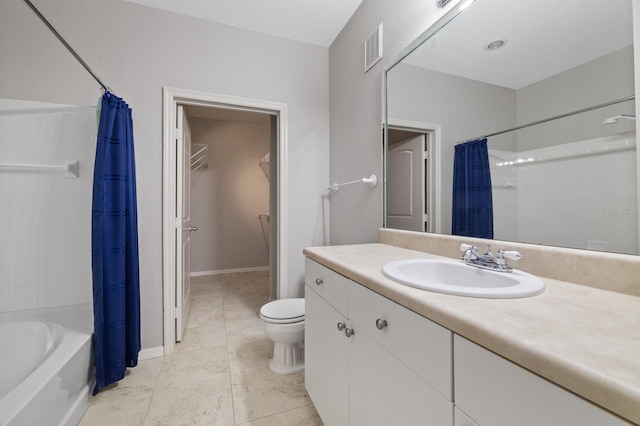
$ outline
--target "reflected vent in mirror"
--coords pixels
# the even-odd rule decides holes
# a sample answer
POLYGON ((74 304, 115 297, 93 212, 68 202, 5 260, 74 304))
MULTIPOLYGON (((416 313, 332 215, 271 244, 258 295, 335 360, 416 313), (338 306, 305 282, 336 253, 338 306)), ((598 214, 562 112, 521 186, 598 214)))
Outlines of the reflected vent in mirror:
POLYGON ((452 0, 437 0, 436 3, 437 7, 442 8, 443 8, 452 0))
POLYGON ((365 60, 364 67, 366 72, 372 67, 381 59, 383 54, 382 52, 383 48, 382 39, 383 27, 382 22, 377 29, 366 39, 365 44, 365 60))

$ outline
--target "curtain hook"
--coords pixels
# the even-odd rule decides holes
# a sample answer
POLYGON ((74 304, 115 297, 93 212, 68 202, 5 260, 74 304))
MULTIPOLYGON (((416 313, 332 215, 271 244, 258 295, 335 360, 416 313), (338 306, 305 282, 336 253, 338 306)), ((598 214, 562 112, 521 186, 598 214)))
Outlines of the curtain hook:
POLYGON ((101 90, 106 97, 109 98, 110 98, 111 95, 114 94, 114 93, 110 87, 108 86, 101 86, 101 90))

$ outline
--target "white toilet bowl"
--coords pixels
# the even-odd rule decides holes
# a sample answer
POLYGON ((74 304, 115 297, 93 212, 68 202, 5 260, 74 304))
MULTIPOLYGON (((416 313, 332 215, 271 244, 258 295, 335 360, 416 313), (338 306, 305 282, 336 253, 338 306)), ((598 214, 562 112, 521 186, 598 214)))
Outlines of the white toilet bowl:
POLYGON ((291 374, 304 370, 304 353, 305 301, 302 297, 292 299, 282 299, 270 302, 260 308, 260 317, 263 330, 267 336, 274 341, 274 349, 273 356, 269 363, 270 370, 277 374, 291 374))

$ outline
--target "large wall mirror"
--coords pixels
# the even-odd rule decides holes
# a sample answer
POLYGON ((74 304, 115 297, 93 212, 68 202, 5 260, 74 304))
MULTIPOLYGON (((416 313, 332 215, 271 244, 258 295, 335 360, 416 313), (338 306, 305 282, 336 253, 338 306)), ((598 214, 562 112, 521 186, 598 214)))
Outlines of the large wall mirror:
POLYGON ((459 143, 486 138, 491 180, 493 239, 632 254, 638 254, 638 174, 637 167, 632 0, 519 0, 476 0, 461 13, 459 3, 408 48, 403 58, 385 69, 384 81, 385 227, 452 234, 453 156, 459 143))

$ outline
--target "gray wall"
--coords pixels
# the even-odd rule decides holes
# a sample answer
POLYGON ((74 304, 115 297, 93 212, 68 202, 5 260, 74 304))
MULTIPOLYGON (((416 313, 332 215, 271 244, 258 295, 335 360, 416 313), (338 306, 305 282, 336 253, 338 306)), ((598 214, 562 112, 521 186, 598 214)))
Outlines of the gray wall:
POLYGON ((258 217, 258 213, 269 213, 269 182, 258 163, 268 153, 271 133, 270 125, 233 121, 191 118, 192 143, 208 145, 208 165, 193 172, 191 176, 191 223, 199 229, 191 235, 191 272, 202 272, 268 266, 270 261, 258 217))
MULTIPOLYGON (((288 105, 288 254, 289 296, 301 295, 303 290, 303 247, 323 244, 322 190, 329 180, 329 96, 328 49, 158 10, 118 0, 62 0, 52 2, 34 1, 41 11, 102 79, 133 108, 137 169, 142 322, 142 345, 144 349, 163 345, 162 244, 162 87, 166 86, 284 103, 288 105)), ((21 0, 2 0, 0 8, 0 97, 43 101, 68 104, 95 105, 100 92, 98 86, 21 0)))
MULTIPOLYGON (((382 73, 384 66, 394 61, 402 50, 441 16, 444 12, 436 7, 435 1, 413 0, 388 0, 384 1, 364 0, 329 49, 330 65, 330 103, 331 107, 330 172, 330 181, 349 181, 373 174, 382 177, 381 104, 382 73), (366 73, 364 73, 364 40, 383 22, 383 59, 366 73)), ((373 189, 364 185, 342 189, 331 197, 331 228, 330 239, 332 244, 376 242, 378 237, 378 228, 382 226, 382 184, 373 189)))
MULTIPOLYGON (((633 45, 622 49, 517 90, 517 125, 528 123, 613 100, 627 97, 634 94, 634 62, 633 45)), ((523 151, 630 131, 636 128, 634 122, 622 120, 614 125, 602 125, 604 118, 622 114, 635 114, 635 103, 631 101, 530 127, 517 132, 517 151, 523 151)))

